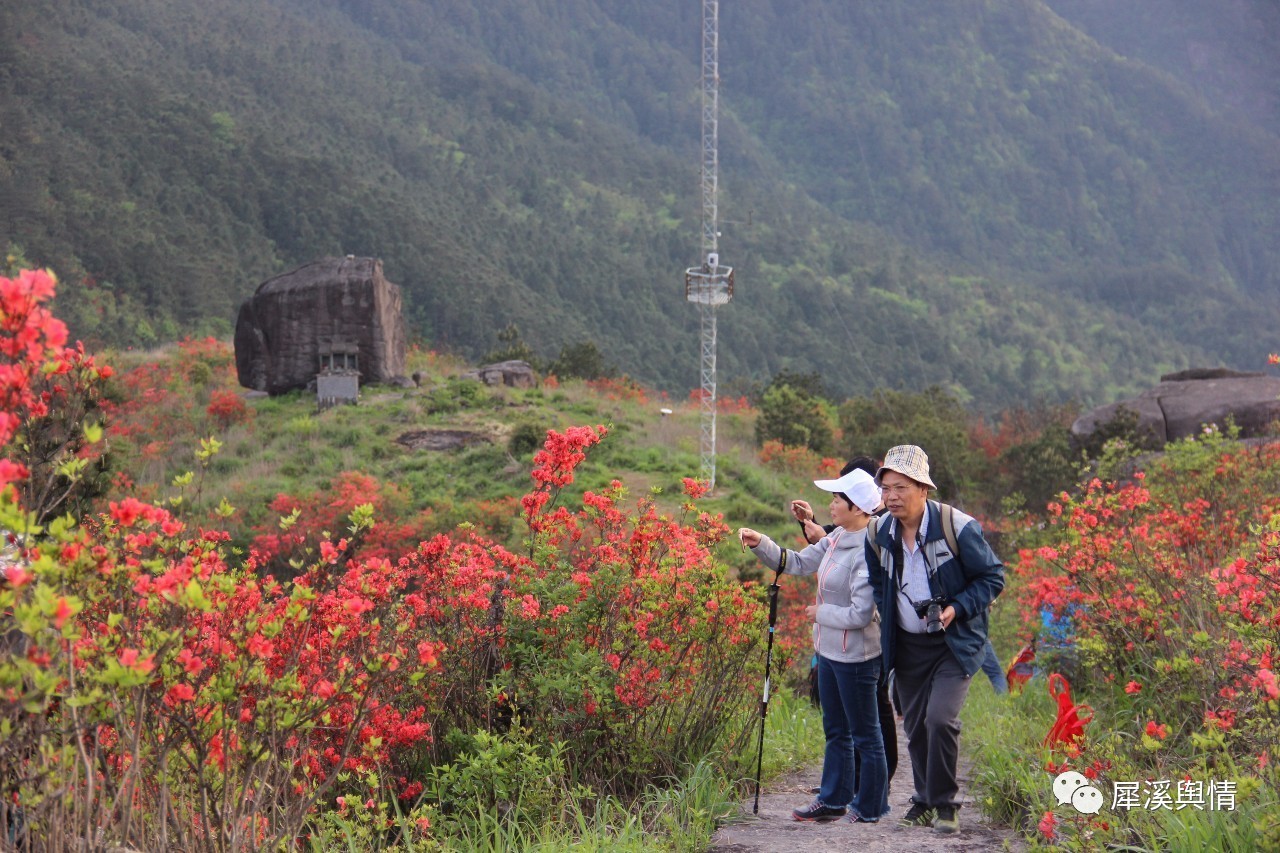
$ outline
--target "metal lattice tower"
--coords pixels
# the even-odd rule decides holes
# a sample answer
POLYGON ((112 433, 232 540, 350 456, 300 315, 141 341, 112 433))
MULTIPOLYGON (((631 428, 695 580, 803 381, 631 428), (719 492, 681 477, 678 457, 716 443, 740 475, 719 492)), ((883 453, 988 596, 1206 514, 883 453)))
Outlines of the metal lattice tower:
POLYGON ((717 201, 718 183, 718 0, 703 0, 701 65, 702 123, 701 167, 702 222, 702 266, 687 269, 685 275, 686 300, 698 304, 701 330, 700 362, 701 406, 700 443, 702 475, 712 489, 715 485, 716 425, 717 401, 716 388, 717 306, 726 304, 732 299, 734 282, 732 268, 721 264, 717 247, 719 234, 717 201))

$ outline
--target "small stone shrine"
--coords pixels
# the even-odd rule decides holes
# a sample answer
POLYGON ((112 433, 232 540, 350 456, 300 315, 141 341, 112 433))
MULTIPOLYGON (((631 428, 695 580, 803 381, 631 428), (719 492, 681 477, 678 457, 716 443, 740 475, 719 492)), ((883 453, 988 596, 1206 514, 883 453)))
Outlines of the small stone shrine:
POLYGON ((355 342, 337 336, 321 341, 319 348, 319 371, 315 377, 318 407, 323 409, 340 404, 354 404, 358 402, 359 392, 359 348, 355 342))
POLYGON ((242 386, 276 395, 296 389, 316 388, 318 397, 354 401, 359 386, 369 382, 407 385, 404 375, 406 339, 399 287, 385 279, 380 259, 348 257, 321 259, 265 281, 240 308, 234 338, 237 375, 242 386))

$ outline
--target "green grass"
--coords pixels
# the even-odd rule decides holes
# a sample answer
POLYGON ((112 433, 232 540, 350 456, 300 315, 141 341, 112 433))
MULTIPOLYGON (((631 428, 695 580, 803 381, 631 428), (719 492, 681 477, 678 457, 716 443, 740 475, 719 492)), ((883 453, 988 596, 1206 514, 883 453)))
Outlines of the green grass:
POLYGON ((758 755, 762 755, 762 778, 766 780, 794 771, 821 761, 825 744, 820 710, 807 698, 787 688, 779 688, 771 695, 767 711, 763 753, 759 752, 759 728, 754 729, 749 743, 740 760, 754 772, 758 755))
MULTIPOLYGON (((451 823, 446 817, 432 823, 445 850, 481 853, 588 851, 599 851, 695 853, 706 849, 717 826, 738 808, 738 790, 705 760, 690 768, 684 778, 658 780, 638 799, 627 804, 614 797, 597 798, 591 791, 579 790, 570 795, 555 820, 535 825, 510 819, 494 810, 477 810, 466 823, 451 823)), ((344 839, 340 831, 337 840, 351 851, 372 849, 367 838, 357 840, 353 832, 344 839)), ((312 848, 329 851, 333 846, 312 848)))
POLYGON ((973 761, 975 800, 986 814, 1002 824, 1033 829, 1043 813, 1052 806, 1051 778, 1043 769, 1045 757, 1040 755, 1039 744, 1053 723, 1055 710, 1042 679, 1035 679, 1021 692, 1003 696, 995 694, 985 676, 979 675, 975 679, 962 712, 963 733, 961 742, 965 755, 973 761))
MULTIPOLYGON (((1104 797, 1104 809, 1095 818, 1107 825, 1105 830, 1093 822, 1094 818, 1076 813, 1069 805, 1057 803, 1052 790, 1054 775, 1045 770, 1046 761, 1063 762, 1062 753, 1052 754, 1041 743, 1056 717, 1056 705, 1047 692, 1045 678, 1036 676, 1018 695, 996 696, 983 678, 976 680, 962 714, 964 729, 962 748, 973 764, 975 799, 986 814, 997 822, 1020 829, 1034 849, 1077 850, 1111 849, 1142 853, 1172 850, 1250 851, 1276 849, 1280 841, 1280 800, 1274 787, 1242 784, 1235 810, 1111 808, 1114 781, 1143 782, 1145 772, 1122 760, 1097 724, 1086 734, 1101 739, 1088 741, 1088 754, 1112 754, 1118 766, 1096 783, 1104 797), (1053 812, 1059 825, 1057 840, 1050 846, 1037 827, 1045 813, 1053 812)), ((1238 778, 1226 766, 1206 769, 1196 777, 1206 784, 1213 779, 1238 778)))

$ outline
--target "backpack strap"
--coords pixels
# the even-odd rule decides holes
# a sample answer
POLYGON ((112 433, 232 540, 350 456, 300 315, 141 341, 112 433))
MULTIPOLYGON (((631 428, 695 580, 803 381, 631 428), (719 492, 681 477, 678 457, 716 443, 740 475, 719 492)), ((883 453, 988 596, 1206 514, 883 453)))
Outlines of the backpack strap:
POLYGON ((867 527, 867 536, 866 541, 870 543, 873 551, 883 567, 882 548, 876 539, 876 535, 878 527, 878 523, 882 516, 872 516, 867 527))
POLYGON ((953 557, 958 561, 960 558, 958 544, 958 540, 956 535, 954 519, 954 509, 950 504, 940 503, 940 507, 941 521, 944 537, 952 552, 953 557))

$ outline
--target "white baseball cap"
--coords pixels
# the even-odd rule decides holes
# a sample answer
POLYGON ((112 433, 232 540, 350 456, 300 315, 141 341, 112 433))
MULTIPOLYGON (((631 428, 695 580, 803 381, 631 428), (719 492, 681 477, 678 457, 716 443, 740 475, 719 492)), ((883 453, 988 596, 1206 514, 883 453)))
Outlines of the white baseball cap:
POLYGON ((882 500, 881 491, 872 477, 863 470, 856 468, 837 479, 814 481, 815 486, 822 490, 845 495, 854 505, 867 514, 873 513, 880 507, 882 500))

